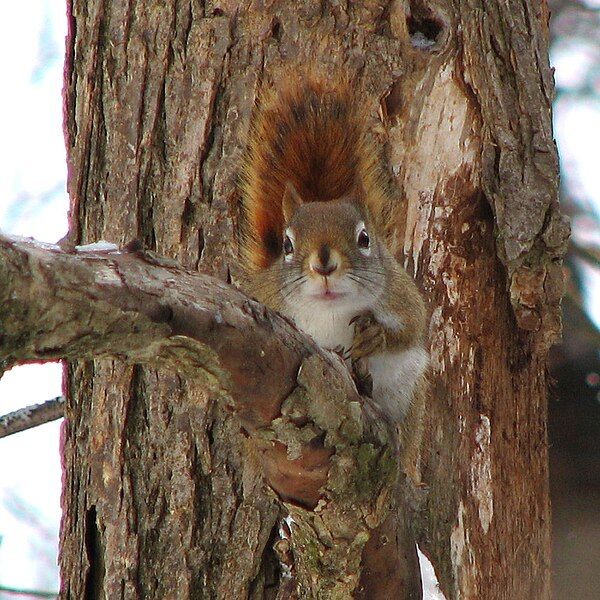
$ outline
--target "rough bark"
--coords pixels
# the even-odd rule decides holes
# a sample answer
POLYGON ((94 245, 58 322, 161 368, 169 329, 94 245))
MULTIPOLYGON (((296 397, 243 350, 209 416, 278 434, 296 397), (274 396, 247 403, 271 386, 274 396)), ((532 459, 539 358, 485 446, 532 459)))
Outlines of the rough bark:
POLYGON ((422 523, 422 545, 433 560, 443 588, 451 598, 549 598, 549 508, 548 504, 546 371, 547 349, 560 333, 561 262, 569 229, 557 206, 558 170, 556 149, 552 138, 550 104, 553 90, 547 55, 547 6, 528 1, 488 2, 458 2, 412 3, 417 20, 411 27, 438 34, 428 56, 413 57, 410 76, 400 79, 386 100, 386 112, 392 123, 390 134, 391 165, 408 200, 396 217, 405 226, 397 237, 411 268, 426 290, 432 306, 430 333, 434 385, 427 417, 427 440, 422 449, 422 475, 430 489, 422 523))
MULTIPOLYGON (((375 134, 387 148, 392 172, 404 200, 391 208, 390 237, 430 298, 434 393, 427 412, 427 436, 419 465, 430 492, 417 526, 449 598, 548 597, 548 530, 545 366, 547 346, 559 333, 560 257, 566 232, 556 205, 556 151, 552 142, 549 99, 552 93, 545 32, 545 3, 511 0, 502 3, 467 0, 364 2, 279 1, 271 3, 73 0, 70 10, 65 106, 72 206, 71 240, 81 243, 104 238, 120 244, 139 236, 146 246, 191 268, 235 279, 236 174, 253 105, 262 81, 277 81, 290 67, 318 63, 325 72, 349 71, 358 97, 371 111, 375 134)), ((63 597, 177 597, 274 598, 279 586, 275 556, 270 550, 279 509, 265 490, 259 472, 244 457, 236 422, 214 405, 202 386, 166 373, 109 361, 71 363, 68 369, 69 412, 65 438, 65 510, 62 543, 63 597)))

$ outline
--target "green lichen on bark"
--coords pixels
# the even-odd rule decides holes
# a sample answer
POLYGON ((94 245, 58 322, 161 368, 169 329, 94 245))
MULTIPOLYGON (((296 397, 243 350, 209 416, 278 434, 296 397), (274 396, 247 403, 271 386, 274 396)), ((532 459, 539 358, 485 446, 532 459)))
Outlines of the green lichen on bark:
MULTIPOLYGON (((310 438, 318 433, 325 433, 325 445, 333 450, 327 480, 322 490, 322 497, 313 511, 294 506, 288 507, 293 520, 291 541, 300 598, 322 598, 327 599, 350 598, 358 583, 363 550, 372 530, 385 519, 394 505, 398 465, 397 459, 392 449, 396 447, 382 424, 365 422, 364 412, 358 401, 348 401, 347 381, 342 376, 343 364, 328 365, 321 356, 313 355, 303 361, 298 377, 299 387, 283 402, 282 415, 272 423, 272 438, 287 445, 298 433, 292 419, 309 419, 311 425, 300 428, 302 437, 310 438), (332 367, 341 375, 327 389, 317 388, 320 372, 332 367)), ((295 443, 288 447, 288 455, 297 458, 301 448, 295 443)))

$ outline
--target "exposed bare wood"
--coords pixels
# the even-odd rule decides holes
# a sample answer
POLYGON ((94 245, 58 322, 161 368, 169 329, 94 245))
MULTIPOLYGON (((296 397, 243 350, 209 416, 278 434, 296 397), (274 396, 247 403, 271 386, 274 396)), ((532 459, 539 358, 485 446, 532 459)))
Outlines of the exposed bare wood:
POLYGON ((384 105, 390 123, 391 166, 407 198, 406 206, 398 206, 396 240, 406 255, 408 266, 423 283, 431 303, 431 357, 434 376, 433 397, 426 414, 427 430, 422 452, 422 479, 431 486, 424 515, 421 547, 431 556, 445 593, 451 598, 549 598, 549 524, 546 415, 546 363, 548 346, 560 336, 561 258, 569 229, 557 206, 557 155, 552 136, 550 107, 552 84, 547 55, 547 11, 537 3, 522 1, 496 3, 459 0, 455 2, 410 2, 421 30, 438 32, 428 54, 414 50, 406 56, 412 65, 408 77, 398 78, 384 105))

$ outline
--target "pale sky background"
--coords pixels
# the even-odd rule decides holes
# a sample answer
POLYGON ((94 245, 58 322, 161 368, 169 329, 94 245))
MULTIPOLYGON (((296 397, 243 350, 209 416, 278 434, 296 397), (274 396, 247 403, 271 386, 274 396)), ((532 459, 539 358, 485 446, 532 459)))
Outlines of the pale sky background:
MULTIPOLYGON (((57 241, 67 232, 68 200, 65 189, 65 150, 62 131, 62 78, 66 19, 64 2, 53 0, 23 0, 4 4, 0 9, 0 78, 2 85, 0 100, 0 228, 5 232, 34 237, 44 241, 57 241)), ((60 422, 54 422, 15 436, 0 440, 0 584, 4 586, 49 591, 58 591, 57 550, 61 481, 59 443, 60 422)), ((23 366, 12 369, 0 381, 0 414, 28 405, 41 402, 61 394, 61 367, 57 364, 23 366)), ((0 592, 0 599, 15 597, 0 592)))
MULTIPOLYGON (((62 129, 62 102, 61 98, 64 40, 66 33, 65 6, 60 0, 23 0, 4 4, 0 10, 0 75, 3 91, 0 97, 0 228, 5 232, 32 237, 54 243, 66 233, 68 202, 65 190, 65 153, 62 129)), ((0 441, 0 585, 51 591, 59 590, 56 563, 57 534, 60 516, 60 492, 59 423, 55 422, 0 441)), ((565 94, 555 106, 555 133, 561 153, 564 181, 572 194, 600 216, 600 101, 597 89, 595 98, 579 99, 565 94)), ((61 367, 56 364, 15 367, 0 380, 0 414, 54 397, 61 393, 61 367)), ((557 84, 564 88, 577 87, 597 57, 597 47, 579 41, 556 44, 552 56, 557 84)), ((589 276, 588 308, 596 323, 600 323, 600 280, 589 276)), ((600 6, 600 0, 588 0, 589 5, 600 6)), ((437 598, 432 588, 429 599, 437 598)), ((574 235, 580 235, 575 222, 574 235)), ((9 598, 0 592, 0 599, 9 598)))

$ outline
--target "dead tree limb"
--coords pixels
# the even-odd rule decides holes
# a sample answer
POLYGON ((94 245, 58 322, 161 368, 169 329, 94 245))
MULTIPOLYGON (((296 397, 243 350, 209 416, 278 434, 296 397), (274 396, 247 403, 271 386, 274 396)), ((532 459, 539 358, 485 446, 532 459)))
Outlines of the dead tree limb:
MULTIPOLYGON (((350 595, 358 585, 365 546, 372 531, 384 522, 392 508, 397 471, 394 449, 385 426, 368 403, 362 401, 343 362, 334 354, 323 350, 283 318, 215 278, 186 271, 174 263, 140 252, 68 252, 30 242, 0 238, 0 332, 0 358, 5 365, 25 360, 109 357, 154 366, 168 365, 181 374, 198 379, 234 411, 260 454, 268 484, 287 502, 296 525, 292 542, 298 586, 314 598, 342 593, 350 595)), ((368 597, 377 597, 374 589, 368 597)))
POLYGON ((64 413, 64 406, 65 402, 64 397, 60 396, 39 404, 30 405, 9 413, 0 416, 0 438, 4 437, 30 429, 61 418, 64 413))

